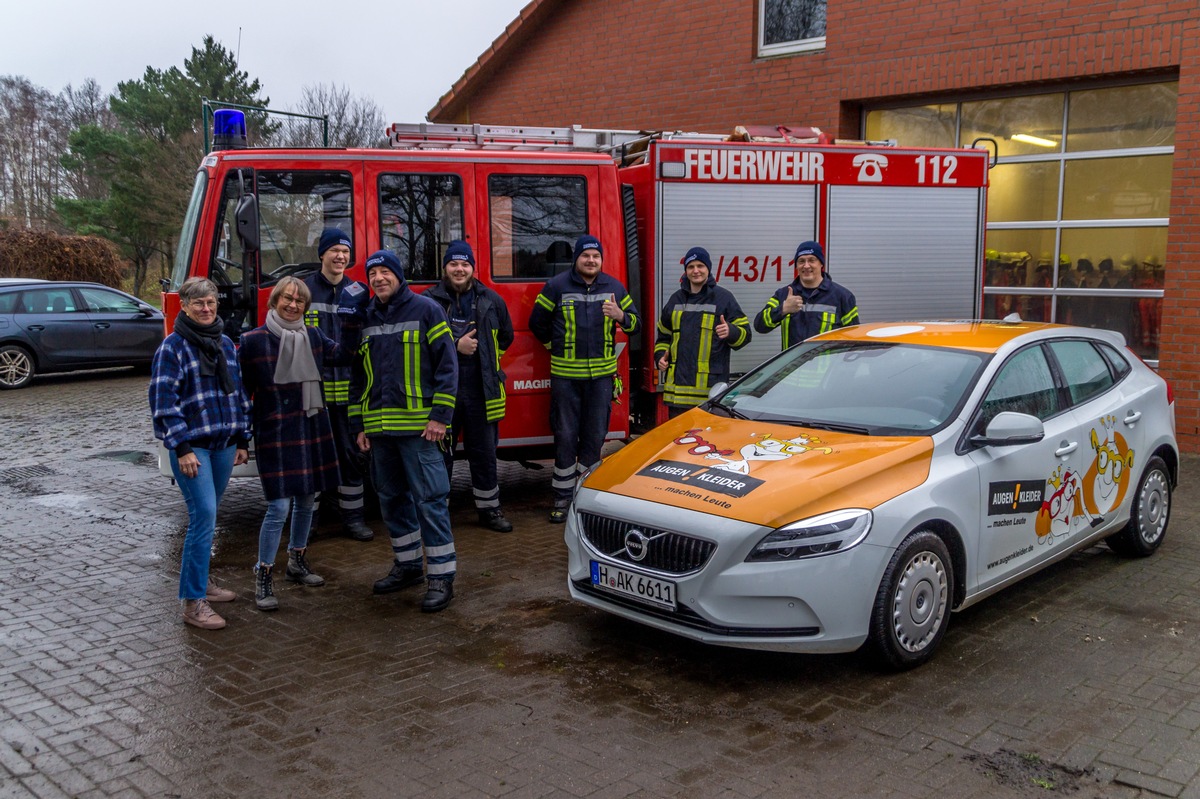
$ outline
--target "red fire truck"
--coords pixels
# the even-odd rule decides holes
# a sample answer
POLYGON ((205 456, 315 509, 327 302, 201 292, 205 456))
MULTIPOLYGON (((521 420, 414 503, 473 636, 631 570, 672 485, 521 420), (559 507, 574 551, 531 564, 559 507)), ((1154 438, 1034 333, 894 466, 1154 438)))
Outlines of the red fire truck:
MULTIPOLYGON (((789 260, 797 242, 812 238, 824 244, 831 276, 855 292, 864 320, 977 317, 979 311, 988 153, 981 149, 918 149, 832 142, 813 128, 803 143, 777 131, 770 140, 729 141, 721 135, 431 124, 394 125, 389 129, 390 149, 245 149, 242 137, 219 130, 197 173, 163 307, 170 324, 179 309, 177 289, 188 276, 208 276, 219 286, 221 315, 231 336, 263 322, 270 287, 284 275, 306 276, 317 270, 316 243, 324 227, 350 231, 354 242, 350 277, 365 281, 363 264, 369 252, 386 247, 398 254, 412 288, 421 291, 440 279, 441 256, 450 240, 465 239, 477 254, 477 277, 505 298, 517 329, 516 340, 504 358, 509 410, 500 427, 501 447, 512 457, 529 457, 549 443, 549 356, 527 330, 529 314, 546 278, 571 267, 572 242, 584 232, 598 236, 605 247, 605 270, 625 282, 642 315, 644 333, 620 351, 619 373, 629 375, 621 405, 649 425, 661 414, 652 353, 657 314, 683 274, 678 260, 692 246, 705 246, 712 254, 714 275, 752 317, 776 288, 794 279, 789 260)), ((778 334, 761 336, 733 356, 732 372, 740 372, 780 350, 778 334)), ((632 413, 613 413, 609 438, 628 437, 632 413)), ((219 127, 230 125, 229 112, 217 112, 219 127)))

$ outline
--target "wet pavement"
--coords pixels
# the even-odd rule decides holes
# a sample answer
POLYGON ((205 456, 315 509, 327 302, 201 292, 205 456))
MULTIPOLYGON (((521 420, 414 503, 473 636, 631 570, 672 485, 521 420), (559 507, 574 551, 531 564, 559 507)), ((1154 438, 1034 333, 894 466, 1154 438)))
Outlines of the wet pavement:
POLYGON ((370 584, 388 570, 391 550, 375 517, 376 541, 364 544, 337 537, 334 523, 319 528, 309 550, 311 565, 328 580, 320 589, 277 583, 281 609, 269 615, 254 610, 252 569, 263 505, 257 481, 235 481, 220 510, 212 574, 240 598, 217 608, 230 622, 221 632, 183 626, 176 601, 178 558, 187 517, 181 496, 155 468, 143 377, 119 373, 42 378, 27 389, 0 396, 0 797, 670 797, 960 797, 1200 797, 1200 501, 1194 489, 1200 458, 1187 457, 1167 540, 1155 557, 1130 562, 1096 546, 956 616, 934 661, 911 673, 883 674, 858 655, 809 657, 711 648, 661 634, 572 603, 567 597, 562 529, 544 521, 550 471, 502 465, 502 497, 516 533, 498 535, 476 527, 462 463, 451 500, 460 565, 454 604, 442 614, 419 613, 420 588, 376 598, 370 584))

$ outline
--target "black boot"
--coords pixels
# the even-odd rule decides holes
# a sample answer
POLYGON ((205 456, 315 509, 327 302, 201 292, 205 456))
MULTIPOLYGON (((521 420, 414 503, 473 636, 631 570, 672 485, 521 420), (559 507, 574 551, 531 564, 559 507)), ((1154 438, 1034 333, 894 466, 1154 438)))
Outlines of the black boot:
POLYGON ((374 583, 373 590, 375 594, 382 594, 394 592, 410 586, 419 584, 425 580, 421 568, 417 566, 407 566, 395 561, 388 575, 374 583))
POLYGON ((479 522, 482 526, 499 533, 507 533, 513 531, 513 526, 505 517, 500 507, 487 510, 480 510, 478 513, 479 522))
POLYGON ((429 580, 427 592, 420 607, 423 612, 437 612, 446 608, 450 603, 453 597, 453 580, 436 577, 429 580))
POLYGON ((353 540, 366 542, 374 539, 374 531, 361 520, 357 520, 344 523, 343 528, 344 533, 353 540))

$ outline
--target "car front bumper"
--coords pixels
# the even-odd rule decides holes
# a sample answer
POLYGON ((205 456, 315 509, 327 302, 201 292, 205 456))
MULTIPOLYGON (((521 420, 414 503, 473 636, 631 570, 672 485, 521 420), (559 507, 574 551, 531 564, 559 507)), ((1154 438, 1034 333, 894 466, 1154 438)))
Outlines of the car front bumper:
POLYGON ((864 542, 848 550, 819 557, 791 561, 745 562, 746 554, 769 532, 770 528, 629 497, 582 489, 573 504, 564 534, 569 556, 568 588, 573 599, 629 620, 705 643, 762 650, 821 653, 854 651, 867 639, 877 586, 893 550, 864 542), (646 527, 676 532, 716 543, 716 548, 701 569, 685 574, 673 574, 645 568, 634 562, 609 556, 581 536, 581 511, 646 527), (592 561, 671 583, 675 587, 676 609, 657 606, 604 589, 592 581, 592 561))

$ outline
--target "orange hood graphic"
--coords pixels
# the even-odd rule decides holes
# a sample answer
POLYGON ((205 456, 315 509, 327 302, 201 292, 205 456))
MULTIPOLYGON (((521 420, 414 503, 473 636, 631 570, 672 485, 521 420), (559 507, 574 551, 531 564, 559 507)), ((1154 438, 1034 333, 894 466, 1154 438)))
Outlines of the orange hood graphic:
POLYGON ((775 527, 824 512, 853 507, 870 509, 920 485, 928 478, 933 447, 930 437, 878 437, 817 430, 783 424, 738 420, 691 412, 660 426, 606 459, 583 483, 588 488, 698 511, 741 521, 775 527))

